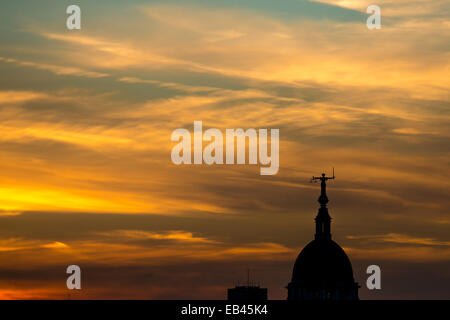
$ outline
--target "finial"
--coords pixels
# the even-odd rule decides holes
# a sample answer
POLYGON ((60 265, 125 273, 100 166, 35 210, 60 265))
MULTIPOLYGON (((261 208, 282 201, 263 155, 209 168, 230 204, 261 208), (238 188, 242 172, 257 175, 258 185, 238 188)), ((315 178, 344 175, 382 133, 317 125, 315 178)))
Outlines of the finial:
POLYGON ((312 177, 312 181, 321 180, 321 193, 318 199, 318 201, 321 205, 319 209, 318 213, 315 219, 316 223, 316 230, 315 239, 322 240, 331 240, 331 218, 328 213, 327 204, 329 200, 326 194, 326 181, 335 179, 334 172, 334 167, 333 170, 333 176, 328 178, 324 172, 318 177, 312 177))

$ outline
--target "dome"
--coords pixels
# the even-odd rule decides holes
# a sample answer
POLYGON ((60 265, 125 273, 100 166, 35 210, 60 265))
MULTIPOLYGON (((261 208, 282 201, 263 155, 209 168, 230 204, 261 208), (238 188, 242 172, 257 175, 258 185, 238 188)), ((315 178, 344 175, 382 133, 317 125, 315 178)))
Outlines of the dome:
POLYGON ((321 180, 321 194, 318 200, 320 207, 317 215, 315 219, 316 228, 315 239, 306 245, 297 258, 295 262, 291 282, 287 285, 288 293, 288 300, 358 300, 358 290, 360 286, 354 280, 352 266, 348 257, 342 248, 335 242, 331 238, 331 218, 328 213, 327 202, 328 204, 328 198, 326 194, 326 181, 336 177, 326 177, 324 172, 321 177, 313 177, 312 180, 321 180))
POLYGON ((330 239, 315 239, 308 244, 301 252, 297 258, 294 267, 291 284, 299 285, 303 287, 334 287, 342 285, 354 283, 353 272, 351 263, 345 252, 337 243, 330 239))

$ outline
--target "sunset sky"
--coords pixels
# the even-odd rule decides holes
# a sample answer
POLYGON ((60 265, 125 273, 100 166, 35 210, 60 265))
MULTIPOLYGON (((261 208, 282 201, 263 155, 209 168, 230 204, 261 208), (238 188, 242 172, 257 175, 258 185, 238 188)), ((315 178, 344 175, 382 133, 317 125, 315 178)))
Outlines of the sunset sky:
POLYGON ((333 239, 343 247, 351 259, 361 299, 450 299, 450 68, 450 2, 443 0, 323 0, 319 1, 291 0, 79 1, 17 0, 0 3, 0 299, 67 299, 142 299, 226 299, 226 289, 246 280, 247 268, 252 270, 252 278, 269 289, 269 299, 285 299, 293 264, 299 252, 314 236, 314 220, 318 207, 319 185, 309 183, 311 176, 336 169, 336 180, 329 183, 328 192, 333 239), (275 176, 262 176, 258 165, 174 165, 171 160, 171 132, 178 128, 192 129, 194 120, 203 120, 203 128, 278 128, 280 132, 280 170, 275 176), (77 292, 66 289, 66 268, 73 263, 82 268, 82 290, 77 292), (367 291, 365 269, 375 263, 382 270, 382 291, 367 291), (82 9, 82 30, 66 29, 66 7, 77 3, 82 9), (368 30, 366 8, 373 3, 381 7, 382 29, 368 30))

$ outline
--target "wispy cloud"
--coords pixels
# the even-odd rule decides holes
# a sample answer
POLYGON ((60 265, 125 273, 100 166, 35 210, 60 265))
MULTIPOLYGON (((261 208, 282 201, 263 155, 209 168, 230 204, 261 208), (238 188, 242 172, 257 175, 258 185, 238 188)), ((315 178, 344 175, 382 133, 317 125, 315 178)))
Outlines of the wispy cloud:
POLYGON ((191 232, 176 230, 163 233, 148 232, 140 230, 116 230, 104 233, 99 233, 100 235, 110 237, 117 238, 121 238, 135 240, 144 240, 148 239, 161 240, 170 240, 184 242, 211 243, 216 243, 218 242, 202 237, 198 237, 194 236, 191 232))
POLYGON ((12 63, 24 67, 29 67, 37 69, 49 71, 57 75, 66 75, 82 77, 93 78, 98 78, 107 77, 108 74, 99 72, 89 71, 77 67, 73 67, 54 65, 41 63, 29 61, 24 61, 12 58, 0 57, 0 62, 12 63))
POLYGON ((413 237, 405 234, 389 233, 390 234, 378 235, 373 235, 347 236, 348 239, 357 240, 365 240, 381 242, 385 242, 405 244, 425 245, 434 246, 450 246, 450 241, 440 241, 434 238, 427 238, 413 237))
POLYGON ((351 248, 347 247, 343 249, 349 254, 352 259, 364 260, 368 260, 372 262, 377 261, 398 261, 421 262, 425 262, 429 263, 443 261, 450 261, 450 249, 447 248, 443 249, 428 247, 397 247, 391 248, 369 249, 351 248))
POLYGON ((65 249, 70 247, 66 244, 62 242, 52 242, 54 243, 44 244, 40 246, 44 248, 55 249, 65 249))

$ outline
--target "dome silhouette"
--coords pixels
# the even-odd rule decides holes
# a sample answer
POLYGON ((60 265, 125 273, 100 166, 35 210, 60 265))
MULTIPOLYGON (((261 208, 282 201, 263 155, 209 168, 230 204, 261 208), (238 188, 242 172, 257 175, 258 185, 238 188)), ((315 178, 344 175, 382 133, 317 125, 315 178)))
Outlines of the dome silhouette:
POLYGON ((312 287, 316 286, 320 287, 325 285, 329 287, 338 286, 343 283, 354 282, 352 266, 350 261, 343 249, 337 243, 330 239, 324 240, 318 239, 310 242, 300 253, 294 265, 293 273, 291 282, 300 285, 304 285, 312 287))
POLYGON ((327 207, 328 199, 326 193, 326 181, 335 177, 327 177, 323 173, 321 177, 313 177, 313 180, 321 180, 321 194, 318 200, 321 206, 315 219, 316 227, 315 239, 305 246, 296 259, 293 270, 291 281, 287 286, 288 292, 288 300, 358 300, 358 291, 359 285, 354 281, 352 265, 348 257, 342 248, 335 242, 331 238, 331 217, 329 216, 327 207))

